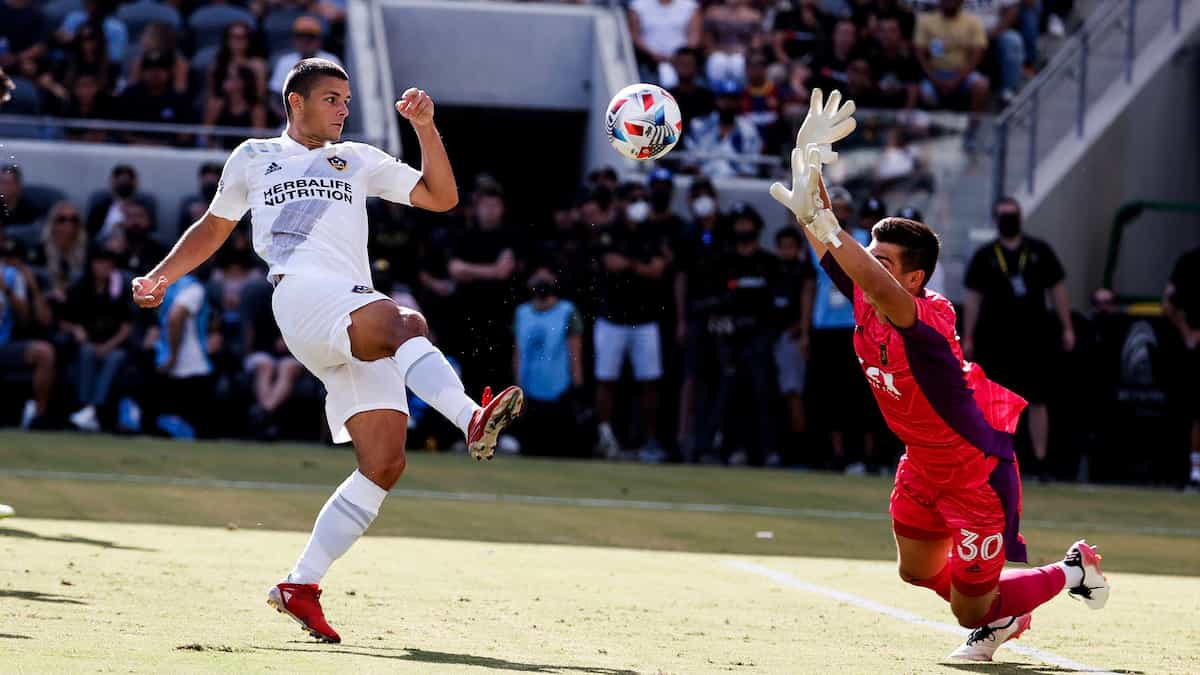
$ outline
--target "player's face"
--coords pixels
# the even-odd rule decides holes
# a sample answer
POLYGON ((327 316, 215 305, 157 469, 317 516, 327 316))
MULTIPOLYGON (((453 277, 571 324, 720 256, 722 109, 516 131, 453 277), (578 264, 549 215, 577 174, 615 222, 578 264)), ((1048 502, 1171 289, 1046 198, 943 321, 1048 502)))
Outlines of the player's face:
MULTIPOLYGON (((920 291, 923 275, 922 271, 904 271, 902 263, 904 248, 899 245, 877 241, 873 239, 867 249, 880 263, 906 290, 915 295, 920 291)), ((878 316, 883 320, 884 317, 879 307, 869 295, 864 294, 865 299, 875 309, 878 316)))
POLYGON ((328 141, 339 141, 348 114, 351 97, 349 82, 333 77, 322 77, 314 85, 309 95, 304 101, 303 108, 297 111, 297 123, 304 133, 328 141))

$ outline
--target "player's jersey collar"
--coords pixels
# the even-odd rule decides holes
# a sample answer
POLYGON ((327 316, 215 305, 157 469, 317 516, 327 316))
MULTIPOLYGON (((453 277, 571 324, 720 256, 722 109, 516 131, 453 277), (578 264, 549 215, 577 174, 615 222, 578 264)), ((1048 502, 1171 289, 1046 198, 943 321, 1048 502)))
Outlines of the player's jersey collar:
POLYGON ((308 151, 326 149, 333 146, 333 144, 328 142, 323 146, 319 148, 309 148, 291 137, 286 130, 277 139, 283 144, 285 148, 294 149, 300 149, 304 151, 308 151))

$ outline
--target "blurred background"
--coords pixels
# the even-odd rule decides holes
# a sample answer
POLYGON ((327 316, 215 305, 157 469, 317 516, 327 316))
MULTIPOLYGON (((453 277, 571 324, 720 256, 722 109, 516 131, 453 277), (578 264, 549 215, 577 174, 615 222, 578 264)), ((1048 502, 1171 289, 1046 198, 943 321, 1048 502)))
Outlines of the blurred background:
MULTIPOLYGON (((436 341, 459 368, 471 394, 518 381, 530 396, 529 416, 502 447, 512 453, 647 462, 691 462, 869 473, 890 471, 902 449, 881 423, 850 346, 853 319, 767 186, 788 178, 786 158, 813 88, 838 89, 857 102, 859 125, 828 172, 838 217, 865 240, 874 221, 893 214, 923 219, 940 233, 944 250, 931 287, 958 304, 964 348, 996 378, 1035 404, 1020 431, 1024 471, 1037 479, 1200 485, 1200 253, 1200 160, 1197 0, 643 0, 588 3, 348 0, 157 1, 1 0, 0 64, 17 86, 0 113, 0 425, 191 438, 325 441, 321 386, 289 356, 270 315, 270 286, 249 244, 249 215, 216 257, 195 273, 208 289, 185 354, 171 354, 159 315, 131 307, 127 290, 208 207, 228 151, 246 138, 281 133, 283 76, 297 60, 318 54, 347 65, 355 102, 346 138, 375 144, 419 166, 416 138, 390 105, 408 85, 428 90, 463 193, 456 211, 435 215, 375 200, 368 203, 375 287, 427 316, 436 341), (607 147, 602 114, 612 93, 637 81, 660 83, 679 101, 686 125, 682 143, 657 164, 628 163, 607 147), (616 269, 620 258, 650 263, 645 274, 616 269), (463 262, 484 266, 486 278, 466 272, 463 262)), ((409 445, 432 451, 462 451, 454 429, 414 400, 409 445)))

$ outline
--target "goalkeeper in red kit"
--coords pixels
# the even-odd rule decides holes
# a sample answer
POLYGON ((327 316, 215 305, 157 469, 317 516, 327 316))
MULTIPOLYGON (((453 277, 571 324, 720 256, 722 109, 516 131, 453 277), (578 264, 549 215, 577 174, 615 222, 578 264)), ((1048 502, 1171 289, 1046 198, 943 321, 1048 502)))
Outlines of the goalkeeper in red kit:
POLYGON ((874 224, 870 246, 864 247, 842 229, 830 210, 821 175, 822 164, 837 160, 831 144, 854 131, 853 101, 840 106, 841 96, 834 90, 827 101, 814 89, 810 110, 801 128, 792 155, 792 188, 774 184, 770 194, 796 215, 828 276, 854 305, 854 348, 886 423, 907 447, 898 467, 890 504, 901 578, 908 583, 929 588, 948 601, 959 624, 975 630, 950 658, 989 661, 998 647, 1028 629, 1034 609, 1066 589, 1094 609, 1104 606, 1110 591, 1094 548, 1082 540, 1072 545, 1061 562, 1037 568, 1002 570, 1006 561, 1027 563, 1025 544, 1019 533, 1021 485, 1012 436, 1026 401, 987 379, 979 367, 964 360, 955 329, 955 312, 949 300, 925 287, 939 258, 939 238, 926 224, 903 218, 885 218, 874 224))

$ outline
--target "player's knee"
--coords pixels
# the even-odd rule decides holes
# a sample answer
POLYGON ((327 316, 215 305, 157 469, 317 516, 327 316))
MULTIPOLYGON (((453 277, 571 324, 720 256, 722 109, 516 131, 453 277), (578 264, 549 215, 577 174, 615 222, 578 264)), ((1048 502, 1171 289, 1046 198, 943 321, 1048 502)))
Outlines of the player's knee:
POLYGON ((428 337, 429 329, 425 317, 419 312, 403 308, 399 308, 397 319, 394 323, 393 337, 396 343, 396 349, 409 340, 419 337, 428 337))
POLYGON ((397 453, 383 462, 379 469, 378 473, 380 478, 379 482, 384 489, 389 490, 399 481, 405 470, 406 466, 406 455, 404 449, 400 448, 397 453))

